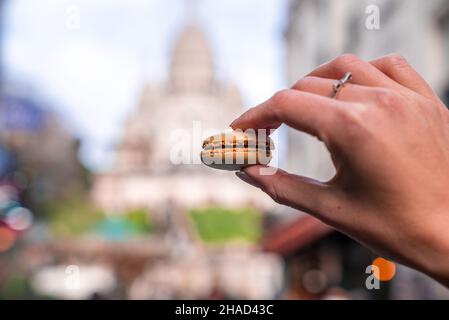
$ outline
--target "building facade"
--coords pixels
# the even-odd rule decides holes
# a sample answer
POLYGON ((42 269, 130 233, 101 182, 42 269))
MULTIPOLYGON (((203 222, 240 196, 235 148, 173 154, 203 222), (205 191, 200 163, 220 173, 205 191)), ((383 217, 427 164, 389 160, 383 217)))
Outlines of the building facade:
POLYGON ((237 181, 232 173, 210 169, 201 164, 199 156, 203 138, 223 130, 242 110, 242 106, 240 94, 236 87, 219 81, 215 75, 212 51, 204 34, 196 24, 188 24, 177 39, 173 51, 168 80, 161 88, 148 83, 144 88, 139 107, 136 112, 129 117, 125 125, 122 138, 117 149, 116 165, 108 172, 96 176, 93 191, 93 197, 98 206, 108 211, 119 211, 137 207, 160 211, 169 205, 182 209, 208 205, 231 207, 255 206, 264 209, 272 205, 270 199, 253 188, 237 181))
POLYGON ((145 240, 144 247, 159 247, 164 244, 164 255, 154 261, 147 261, 128 287, 127 297, 137 299, 162 298, 212 298, 216 297, 273 298, 279 292, 283 282, 282 275, 283 265, 278 256, 260 251, 258 244, 232 243, 216 247, 201 241, 189 216, 189 209, 209 207, 232 209, 249 207, 256 208, 257 214, 264 214, 273 208, 273 201, 259 190, 240 181, 230 172, 211 169, 201 164, 199 157, 203 139, 212 134, 220 132, 242 111, 241 97, 236 87, 218 80, 215 75, 212 51, 206 37, 198 26, 192 23, 186 25, 175 42, 167 82, 161 86, 149 83, 145 85, 137 110, 127 118, 117 149, 115 165, 110 171, 98 174, 94 179, 92 194, 95 204, 104 211, 118 214, 135 209, 143 209, 151 214, 151 219, 155 226, 155 232, 145 240))

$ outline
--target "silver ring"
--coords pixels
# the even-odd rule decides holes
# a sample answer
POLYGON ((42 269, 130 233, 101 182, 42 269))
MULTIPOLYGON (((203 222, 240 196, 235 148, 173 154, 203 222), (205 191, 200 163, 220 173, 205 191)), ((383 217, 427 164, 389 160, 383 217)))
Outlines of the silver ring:
POLYGON ((350 72, 346 72, 344 76, 341 79, 334 82, 333 87, 333 93, 331 97, 335 99, 338 93, 341 89, 348 81, 352 79, 352 73, 350 72))

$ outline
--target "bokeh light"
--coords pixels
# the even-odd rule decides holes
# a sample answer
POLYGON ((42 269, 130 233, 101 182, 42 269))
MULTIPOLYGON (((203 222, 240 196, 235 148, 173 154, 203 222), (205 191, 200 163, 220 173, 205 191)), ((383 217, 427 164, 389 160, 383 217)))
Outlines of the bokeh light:
POLYGON ((373 262, 372 265, 376 266, 379 270, 378 275, 376 271, 374 274, 380 281, 390 281, 395 276, 396 272, 396 265, 392 262, 381 257, 377 257, 373 262))
POLYGON ((23 207, 18 207, 11 209, 6 215, 6 217, 5 222, 13 229, 18 231, 22 231, 28 229, 31 225, 33 220, 33 216, 30 210, 27 209, 23 207))
POLYGON ((303 287, 309 292, 313 294, 317 294, 321 292, 326 288, 328 284, 328 280, 326 274, 319 270, 313 269, 306 272, 303 277, 302 280, 303 287))
POLYGON ((0 226, 0 253, 3 252, 8 251, 14 244, 16 239, 16 235, 14 231, 5 226, 0 226))
POLYGON ((3 218, 4 218, 9 211, 14 208, 20 206, 19 202, 18 202, 14 200, 0 200, 0 219, 3 218))
POLYGON ((0 203, 10 200, 16 200, 18 197, 18 192, 17 192, 16 188, 13 187, 9 185, 0 185, 0 203))

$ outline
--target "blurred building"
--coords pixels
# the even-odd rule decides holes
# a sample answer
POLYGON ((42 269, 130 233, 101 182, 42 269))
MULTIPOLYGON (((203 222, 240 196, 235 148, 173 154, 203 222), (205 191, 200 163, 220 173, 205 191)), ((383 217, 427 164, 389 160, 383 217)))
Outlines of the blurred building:
POLYGON ((304 215, 295 221, 276 228, 266 235, 262 245, 267 252, 275 253, 283 257, 286 263, 285 275, 286 279, 286 285, 282 298, 295 299, 386 299, 390 297, 390 282, 383 282, 378 290, 366 290, 365 285, 366 278, 371 275, 365 273, 366 267, 370 265, 376 256, 371 251, 316 219, 310 216, 304 215))
MULTIPOLYGON (((283 284, 283 264, 277 255, 261 252, 257 244, 246 244, 242 242, 210 245, 199 236, 198 226, 189 215, 189 209, 218 207, 228 209, 255 208, 256 215, 267 213, 273 208, 272 200, 255 188, 238 181, 232 172, 221 172, 202 165, 199 158, 204 138, 222 131, 242 110, 240 93, 236 87, 217 79, 214 68, 213 55, 205 34, 195 23, 189 23, 184 27, 174 46, 168 80, 162 87, 146 83, 137 109, 126 121, 116 154, 116 162, 112 170, 95 175, 92 193, 93 200, 98 207, 109 213, 125 213, 135 209, 143 209, 150 214, 155 227, 153 234, 146 237, 141 248, 163 248, 163 256, 136 261, 137 268, 126 267, 134 260, 132 255, 113 266, 117 269, 129 269, 129 275, 124 283, 127 297, 135 299, 200 298, 275 298, 283 284), (183 156, 188 156, 185 162, 176 162, 183 156)), ((110 244, 111 251, 115 250, 115 244, 110 244)), ((210 220, 207 225, 212 228, 210 220)))
MULTIPOLYGON (((294 83, 317 66, 344 53, 353 53, 367 60, 394 52, 404 55, 441 96, 448 93, 449 83, 449 2, 444 0, 432 0, 424 2, 417 0, 343 0, 339 1, 325 0, 290 0, 289 19, 285 35, 287 43, 287 72, 289 84, 294 83), (365 23, 370 14, 374 14, 378 7, 380 22, 379 29, 370 30, 365 23)), ((283 254, 286 258, 288 274, 293 280, 287 293, 302 297, 310 295, 298 279, 315 270, 314 276, 333 280, 327 284, 342 286, 356 297, 376 297, 364 290, 363 273, 369 259, 364 248, 342 235, 337 236, 327 227, 308 222, 303 217, 281 227, 267 243, 268 250, 283 254), (310 263, 309 259, 315 261, 329 261, 334 259, 331 270, 322 263, 310 263), (339 277, 330 277, 329 274, 335 274, 332 268, 341 270, 339 277), (358 279, 359 284, 345 281, 353 272, 352 280, 358 279), (313 239, 310 243, 300 244, 305 240, 300 238, 313 239), (357 259, 349 259, 350 255, 358 257, 357 259), (358 284, 361 291, 354 291, 358 284), (326 230, 325 235, 320 232, 326 230)), ((289 152, 287 156, 288 167, 290 171, 321 180, 328 180, 335 172, 328 153, 324 145, 314 138, 289 128, 288 137, 289 152)), ((377 297, 402 298, 449 298, 449 292, 434 281, 413 270, 399 266, 397 276, 390 284, 389 292, 377 297)))
POLYGON ((226 84, 218 80, 215 75, 212 51, 204 34, 196 24, 188 24, 181 33, 174 47, 169 74, 169 81, 161 88, 147 84, 144 89, 139 107, 129 118, 125 125, 122 138, 117 149, 117 160, 114 169, 96 176, 93 191, 93 199, 103 209, 115 212, 137 207, 150 209, 154 212, 166 211, 167 205, 182 209, 208 205, 231 207, 255 206, 264 209, 272 206, 271 200, 257 190, 243 183, 238 183, 232 173, 210 169, 199 163, 199 157, 202 141, 208 134, 226 129, 222 126, 229 123, 240 113, 242 108, 240 94, 235 86, 226 84), (187 156, 187 164, 175 163, 171 160, 179 160, 181 156, 187 156))

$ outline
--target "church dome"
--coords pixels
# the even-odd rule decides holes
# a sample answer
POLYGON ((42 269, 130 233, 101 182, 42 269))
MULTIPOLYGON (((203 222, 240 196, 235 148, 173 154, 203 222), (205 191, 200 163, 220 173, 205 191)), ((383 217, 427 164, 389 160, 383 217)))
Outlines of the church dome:
POLYGON ((181 33, 175 45, 172 58, 170 74, 170 86, 174 91, 189 92, 201 91, 200 92, 208 91, 212 88, 214 79, 214 68, 212 54, 208 41, 205 35, 196 24, 190 22, 181 33))

